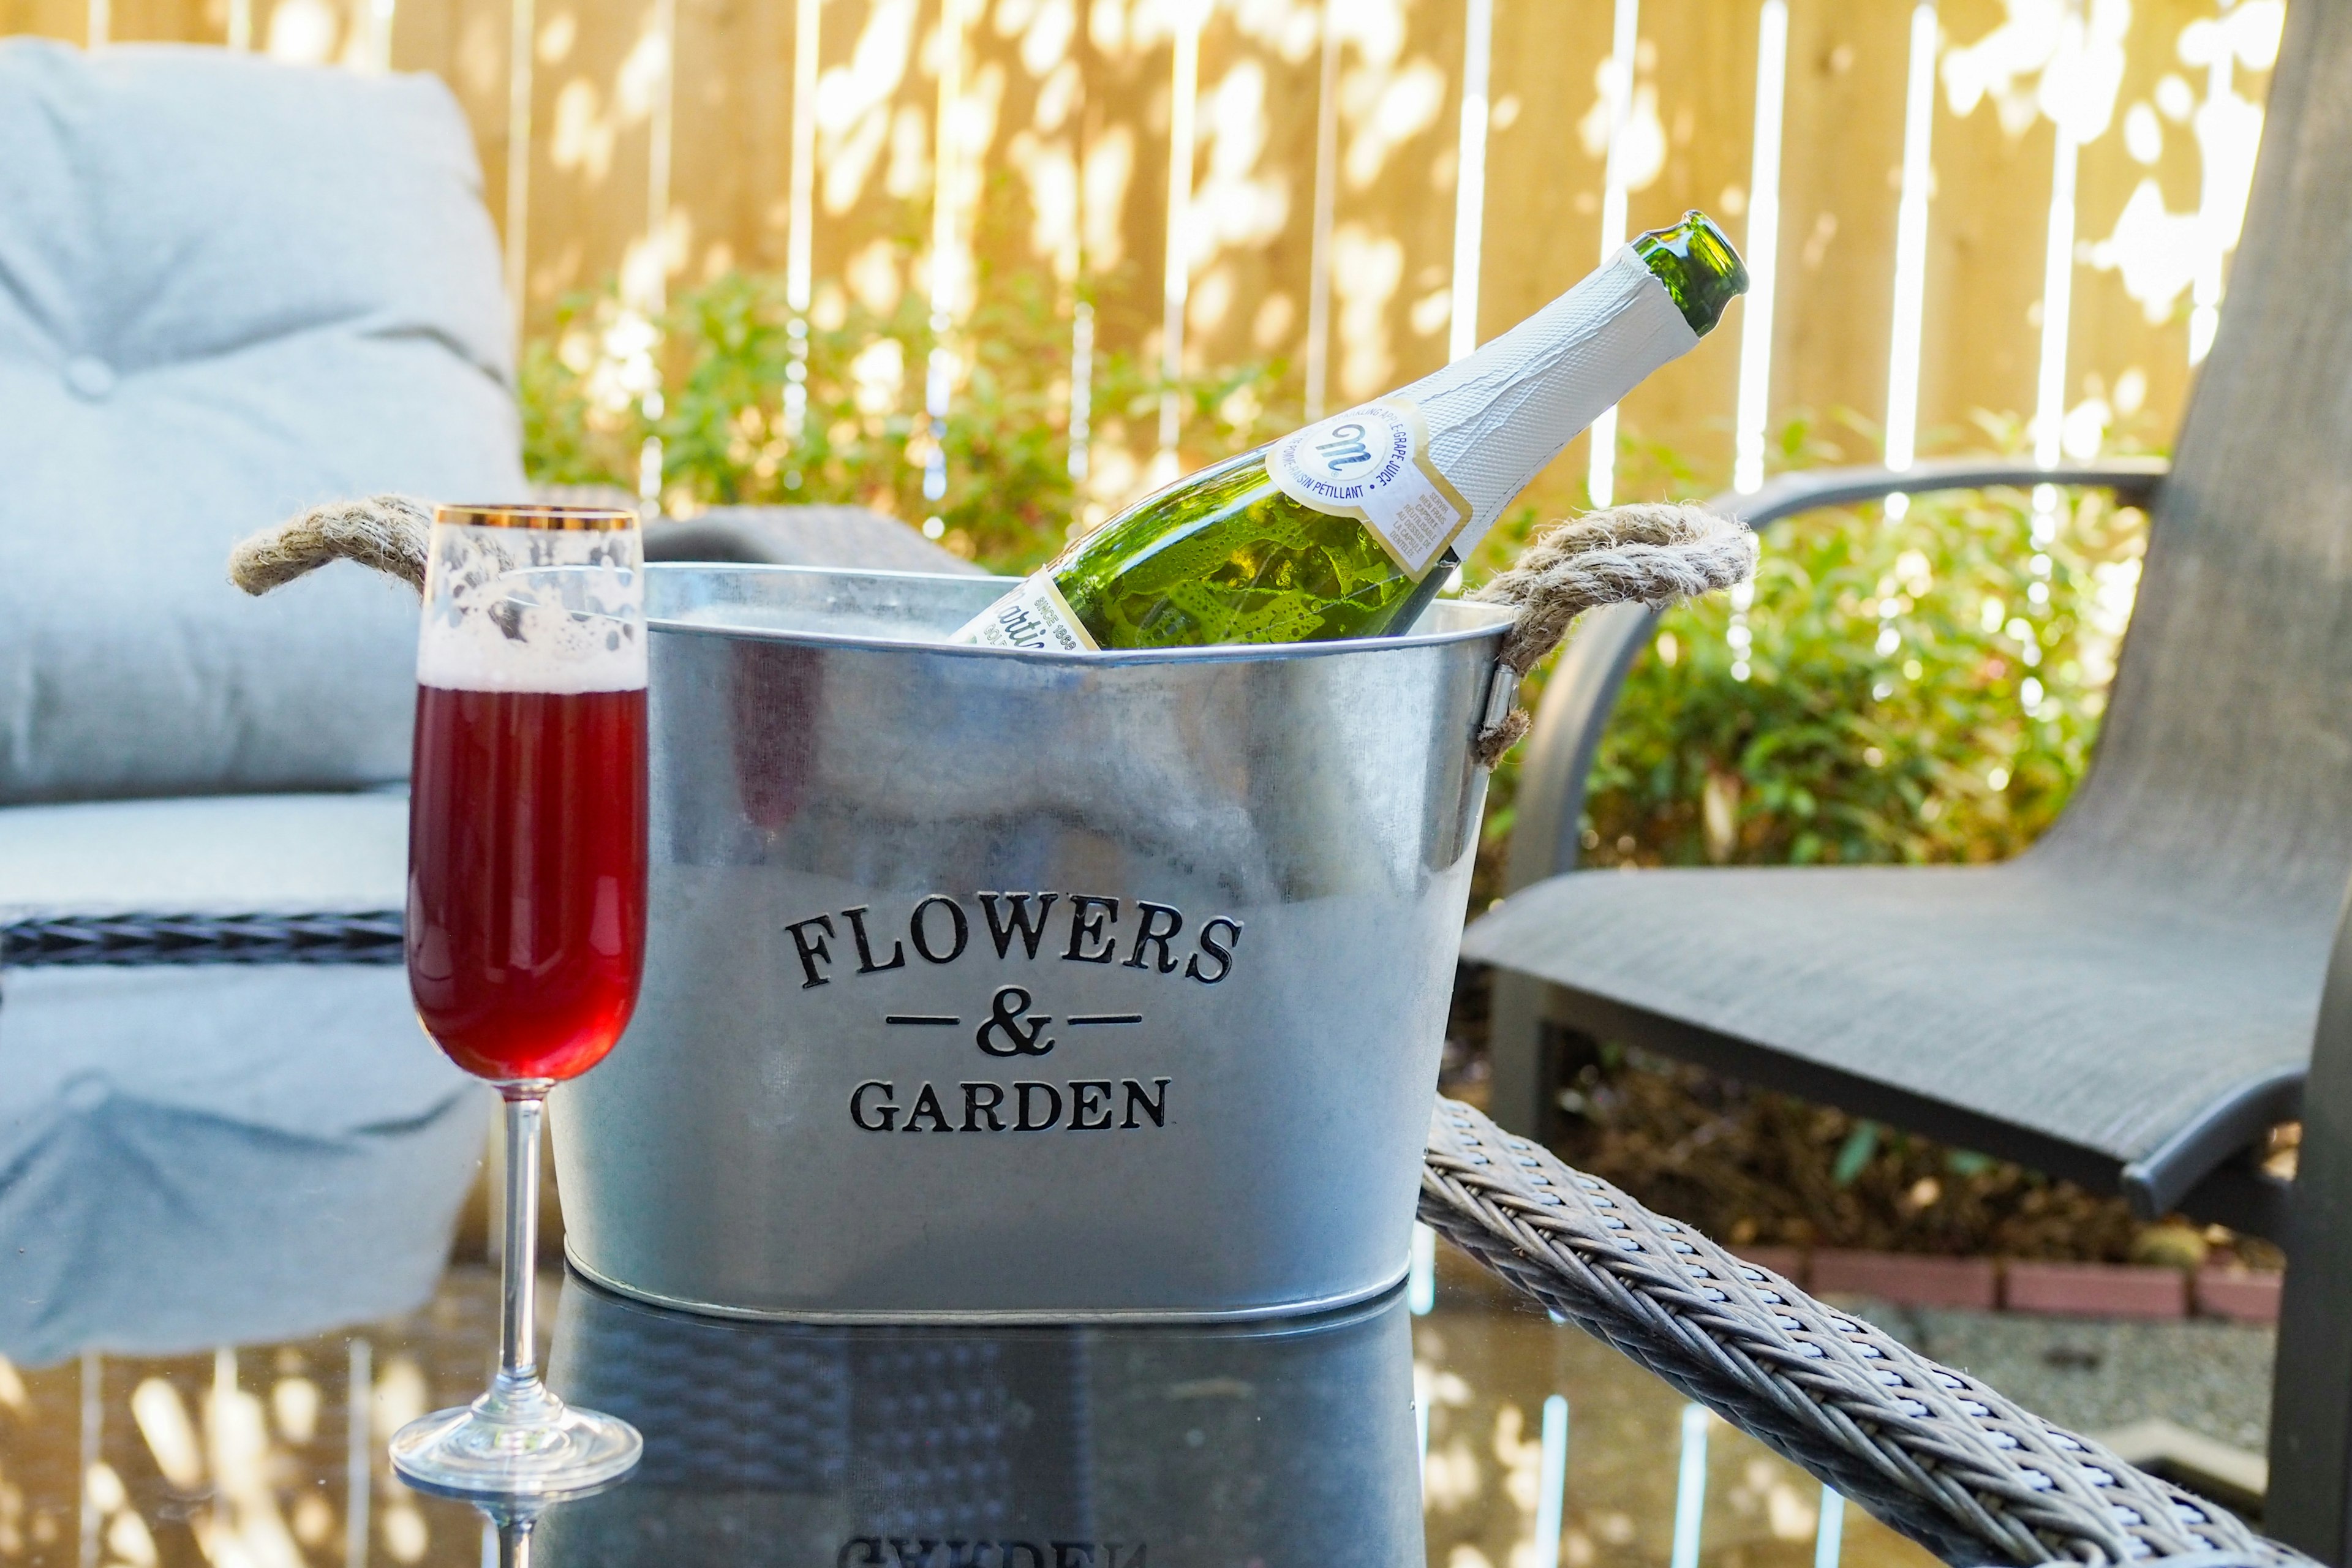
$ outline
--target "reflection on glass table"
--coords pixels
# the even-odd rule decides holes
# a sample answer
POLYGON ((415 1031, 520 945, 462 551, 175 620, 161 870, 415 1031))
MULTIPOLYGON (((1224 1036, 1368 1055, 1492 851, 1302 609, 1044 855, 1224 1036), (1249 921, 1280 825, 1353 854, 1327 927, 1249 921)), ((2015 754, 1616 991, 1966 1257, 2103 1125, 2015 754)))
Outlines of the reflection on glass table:
MULTIPOLYGON (((1198 1329, 850 1329, 726 1323, 656 1312, 548 1272, 551 1375, 560 1392, 636 1422, 647 1439, 642 1468, 610 1490, 539 1514, 526 1551, 532 1564, 808 1563, 814 1568, 1099 1568, 1340 1562, 1452 1568, 1921 1568, 1932 1559, 1857 1511, 1825 1509, 1820 1486, 1592 1340, 1517 1305, 1474 1265, 1440 1247, 1428 1288, 1313 1320, 1198 1329)), ((488 1269, 450 1268, 429 1304, 403 1317, 296 1341, 158 1357, 82 1354, 39 1366, 0 1363, 0 1563, 129 1568, 465 1565, 499 1561, 499 1532, 467 1505, 409 1491, 390 1475, 383 1443, 401 1423, 478 1385, 497 1345, 499 1292, 488 1269)))

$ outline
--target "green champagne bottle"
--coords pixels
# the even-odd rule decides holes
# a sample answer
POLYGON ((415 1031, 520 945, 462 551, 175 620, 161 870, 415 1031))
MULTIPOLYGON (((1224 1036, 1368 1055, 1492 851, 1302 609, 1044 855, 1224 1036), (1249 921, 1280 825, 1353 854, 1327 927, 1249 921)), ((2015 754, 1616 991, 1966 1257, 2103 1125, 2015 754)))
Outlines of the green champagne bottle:
POLYGON ((961 643, 1058 651, 1370 637, 1411 626, 1457 563, 1512 500, 1573 437, 1655 369, 1692 348, 1748 283, 1741 260, 1714 223, 1695 210, 1674 226, 1643 235, 1567 293, 1482 348, 1408 387, 1182 478, 1141 500, 1072 545, 955 634, 961 643))

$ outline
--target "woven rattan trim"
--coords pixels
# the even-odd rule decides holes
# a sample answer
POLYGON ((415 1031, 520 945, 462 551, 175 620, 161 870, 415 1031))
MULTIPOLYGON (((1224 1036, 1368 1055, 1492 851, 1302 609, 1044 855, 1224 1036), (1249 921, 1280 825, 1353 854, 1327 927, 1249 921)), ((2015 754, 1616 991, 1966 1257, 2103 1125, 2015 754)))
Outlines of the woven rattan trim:
POLYGON ((393 963, 402 960, 402 915, 396 910, 353 913, 197 915, 134 914, 28 920, 0 927, 0 966, 17 967, 97 964, 284 963, 393 963))
POLYGON ((1423 1219, 1559 1317, 1576 1322, 1949 1562, 2031 1563, 2054 1560, 2103 1563, 2218 1552, 2246 1564, 2306 1563, 2311 1560, 2257 1533, 2221 1507, 2127 1465, 2093 1442, 2045 1422, 1971 1377, 1922 1357, 1875 1328, 1825 1306, 1784 1279, 1742 1261, 1687 1226, 1655 1215, 1611 1185, 1575 1171, 1533 1142, 1508 1135, 1472 1107, 1440 1099, 1427 1143, 1420 1212, 1423 1219))

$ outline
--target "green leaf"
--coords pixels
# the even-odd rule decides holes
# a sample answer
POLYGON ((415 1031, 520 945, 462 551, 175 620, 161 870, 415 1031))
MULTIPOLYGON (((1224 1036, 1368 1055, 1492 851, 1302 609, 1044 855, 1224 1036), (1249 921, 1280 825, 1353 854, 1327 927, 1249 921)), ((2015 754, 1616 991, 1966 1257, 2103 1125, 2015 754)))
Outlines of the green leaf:
POLYGON ((1848 1187, 1858 1178, 1878 1150, 1882 1130, 1879 1124, 1873 1121, 1863 1120, 1856 1122, 1842 1144, 1833 1163, 1832 1174, 1834 1184, 1840 1188, 1848 1187))

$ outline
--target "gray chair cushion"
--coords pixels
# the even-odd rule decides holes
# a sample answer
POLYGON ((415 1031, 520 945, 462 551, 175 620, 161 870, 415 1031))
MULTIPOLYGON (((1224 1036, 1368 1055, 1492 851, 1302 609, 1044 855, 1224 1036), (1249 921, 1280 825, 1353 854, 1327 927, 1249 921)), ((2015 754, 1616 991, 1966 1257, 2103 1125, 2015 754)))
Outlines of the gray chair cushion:
MULTIPOLYGON (((2051 1146, 2032 1151, 2052 1170, 2105 1181, 2250 1078, 2307 1061, 2331 932, 2302 910, 2213 889, 2085 876, 2080 864, 2038 854, 2000 867, 1595 871, 1559 876, 1516 894, 1468 929, 1464 956, 1525 972, 1570 988, 1569 1012, 1588 1026, 1706 1058, 1737 1074, 1747 1053, 1770 1052, 1751 1077, 1868 1110, 1915 1096, 1987 1121, 1979 1146, 2008 1153, 1994 1122, 2024 1129, 2051 1146)), ((1908 1124, 1946 1131, 1967 1125, 1914 1103, 1908 1124)))
POLYGON ((91 55, 46 40, 0 39, 0 802, 343 786, 405 774, 416 609, 406 590, 371 573, 336 568, 256 603, 227 585, 223 564, 231 542, 307 504, 390 488, 443 499, 492 499, 521 492, 507 309, 469 133, 451 94, 435 79, 297 68, 211 48, 125 45, 91 55))

